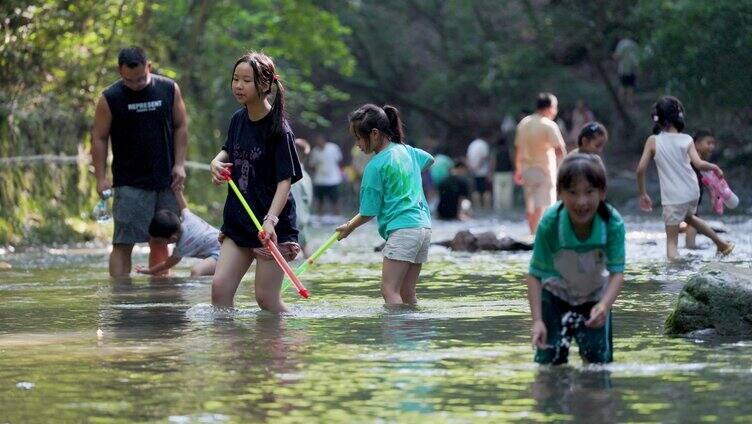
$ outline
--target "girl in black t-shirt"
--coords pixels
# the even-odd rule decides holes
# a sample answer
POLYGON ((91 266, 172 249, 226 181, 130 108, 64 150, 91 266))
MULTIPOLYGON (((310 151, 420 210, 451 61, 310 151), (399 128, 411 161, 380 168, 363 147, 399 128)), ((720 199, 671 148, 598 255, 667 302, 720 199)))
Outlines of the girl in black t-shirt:
MULTIPOLYGON (((211 163, 212 182, 217 185, 226 182, 225 175, 230 175, 256 216, 262 217, 265 236, 278 244, 280 252, 288 261, 294 259, 299 251, 294 200, 290 194, 290 186, 302 177, 302 171, 294 146, 294 136, 284 117, 284 89, 276 73, 272 59, 261 53, 251 52, 238 59, 233 69, 232 92, 242 107, 231 118, 226 142, 211 163), (273 102, 269 100, 273 87, 277 87, 273 102)), ((287 310, 280 293, 283 272, 259 239, 259 234, 237 197, 228 187, 221 231, 224 237, 212 285, 212 301, 215 306, 230 307, 240 281, 254 260, 258 259, 255 274, 255 295, 260 308, 276 312, 283 312, 287 310)))

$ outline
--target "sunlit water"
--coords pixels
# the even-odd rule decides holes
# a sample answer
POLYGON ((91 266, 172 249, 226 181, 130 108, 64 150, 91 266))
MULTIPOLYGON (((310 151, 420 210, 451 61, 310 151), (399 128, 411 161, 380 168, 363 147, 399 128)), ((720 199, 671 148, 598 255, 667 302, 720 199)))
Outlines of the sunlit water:
MULTIPOLYGON (((190 260, 180 266, 169 279, 138 278, 113 284, 106 276, 106 249, 50 249, 3 256, 14 268, 0 273, 0 422, 25 423, 70 422, 312 422, 471 422, 475 421, 678 422, 752 422, 752 341, 721 339, 673 338, 662 335, 664 320, 685 279, 704 264, 715 261, 713 248, 683 253, 693 259, 672 266, 663 261, 665 239, 659 217, 647 219, 628 218, 628 262, 625 288, 614 309, 615 362, 607 366, 584 366, 574 353, 569 366, 541 368, 533 363, 524 279, 529 253, 456 253, 434 246, 418 287, 419 307, 385 310, 378 289, 381 256, 372 249, 381 242, 371 224, 337 245, 303 279, 313 296, 307 302, 288 292, 291 313, 279 316, 259 311, 252 294, 252 272, 246 277, 236 297, 237 311, 220 313, 210 308, 210 278, 186 278, 190 260)), ((441 240, 468 226, 476 230, 491 229, 522 237, 525 231, 521 222, 485 219, 461 224, 435 224, 433 240, 441 240)), ((749 267, 752 225, 746 217, 724 220, 738 246, 730 261, 749 267)), ((315 230, 314 245, 323 241, 334 226, 324 224, 315 230)), ((135 263, 144 263, 144 250, 137 251, 135 263)))

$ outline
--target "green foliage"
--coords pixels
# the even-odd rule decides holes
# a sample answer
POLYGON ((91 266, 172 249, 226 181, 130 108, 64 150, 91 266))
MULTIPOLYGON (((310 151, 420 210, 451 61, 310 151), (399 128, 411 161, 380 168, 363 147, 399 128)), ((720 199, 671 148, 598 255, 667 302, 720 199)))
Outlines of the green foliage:
POLYGON ((92 222, 88 214, 94 206, 94 197, 87 194, 93 189, 85 170, 68 164, 38 163, 22 166, 6 167, 0 168, 0 211, 0 244, 35 244, 74 241, 85 241, 93 239, 95 231, 77 224, 82 219, 92 222))
MULTIPOLYGON (((546 1, 518 0, 385 0, 377 2, 354 0, 79 0, 7 0, 0 3, 0 70, 0 157, 37 154, 74 154, 88 147, 88 133, 96 100, 105 87, 118 79, 114 61, 120 46, 143 45, 158 72, 177 80, 186 101, 189 118, 189 159, 206 162, 216 153, 223 140, 228 118, 237 105, 228 88, 234 59, 249 50, 262 50, 274 57, 286 91, 286 104, 295 129, 303 136, 315 129, 342 136, 347 128, 339 124, 354 105, 365 102, 394 103, 403 111, 409 139, 420 144, 422 136, 432 136, 461 153, 469 140, 480 133, 497 131, 503 115, 531 109, 535 93, 545 90, 557 93, 564 116, 578 98, 585 99, 618 142, 610 145, 626 154, 639 148, 650 125, 649 106, 660 94, 676 94, 686 105, 690 127, 707 126, 717 130, 731 156, 743 163, 752 153, 743 147, 752 119, 746 96, 752 89, 752 80, 738 76, 752 64, 752 3, 745 1, 662 0, 546 1), (636 104, 626 105, 619 99, 613 50, 620 37, 634 37, 644 53, 638 77, 636 104)), ((24 181, 15 180, 11 189, 0 192, 0 242, 16 239, 25 232, 24 215, 44 202, 22 209, 20 198, 41 199, 43 193, 24 181)), ((68 217, 86 213, 94 200, 86 169, 79 169, 74 199, 77 206, 66 209, 68 217)), ((198 182, 191 200, 199 205, 220 202, 198 182)))
MULTIPOLYGON (((343 39, 349 32, 331 13, 318 9, 312 0, 272 0, 183 0, 163 1, 87 0, 72 2, 64 0, 11 1, 0 2, 0 35, 5 41, 0 48, 0 126, 0 157, 45 154, 73 155, 88 146, 88 133, 96 101, 103 89, 119 78, 116 72, 116 54, 125 45, 140 45, 144 47, 158 72, 175 79, 181 87, 189 115, 189 159, 207 162, 218 151, 231 112, 238 107, 229 90, 231 68, 235 58, 249 50, 263 50, 275 58, 279 72, 288 90, 287 103, 290 114, 304 124, 322 125, 328 122, 318 111, 325 103, 348 98, 346 94, 330 84, 318 84, 311 81, 314 70, 327 69, 336 74, 350 75, 355 64, 343 39)), ((95 200, 87 169, 69 169, 66 178, 82 178, 77 182, 42 179, 33 182, 23 178, 32 168, 26 165, 2 167, 3 189, 0 193, 0 243, 43 242, 81 238, 72 235, 75 225, 66 224, 66 217, 88 215, 95 200)), ((196 202, 210 201, 214 195, 194 196, 196 202)))
POLYGON ((752 53, 749 48, 752 44, 752 3, 745 1, 716 1, 710 2, 699 0, 667 1, 641 1, 635 12, 641 23, 646 40, 647 66, 653 70, 655 78, 665 84, 665 90, 676 94, 695 110, 722 108, 728 110, 747 108, 749 104, 748 93, 752 92, 752 80, 739 75, 752 67, 752 53))

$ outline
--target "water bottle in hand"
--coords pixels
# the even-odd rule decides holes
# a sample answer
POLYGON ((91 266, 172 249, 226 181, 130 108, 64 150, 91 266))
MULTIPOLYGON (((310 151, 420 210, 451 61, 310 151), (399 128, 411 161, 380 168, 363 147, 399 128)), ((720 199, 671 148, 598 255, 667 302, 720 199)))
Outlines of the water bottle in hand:
POLYGON ((98 202, 93 211, 93 215, 97 222, 101 223, 105 223, 111 219, 111 215, 108 208, 107 200, 111 197, 112 193, 111 189, 107 189, 102 192, 101 200, 98 202))

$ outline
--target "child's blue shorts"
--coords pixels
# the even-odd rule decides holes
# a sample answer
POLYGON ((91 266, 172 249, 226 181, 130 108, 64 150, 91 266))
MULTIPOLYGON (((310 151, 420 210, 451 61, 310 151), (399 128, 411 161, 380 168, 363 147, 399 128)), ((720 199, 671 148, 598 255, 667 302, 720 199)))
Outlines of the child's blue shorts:
MULTIPOLYGON (((581 305, 574 306, 557 297, 544 288, 541 295, 542 301, 542 317, 547 330, 547 341, 548 348, 536 348, 535 361, 540 364, 551 364, 555 365, 567 363, 569 348, 562 341, 562 319, 567 312, 572 311, 580 314, 587 320, 590 315, 590 311, 596 302, 588 302, 581 305)), ((589 328, 582 323, 573 330, 573 338, 577 343, 581 357, 589 363, 609 363, 613 361, 612 343, 611 312, 609 312, 604 326, 600 328, 589 328)))

